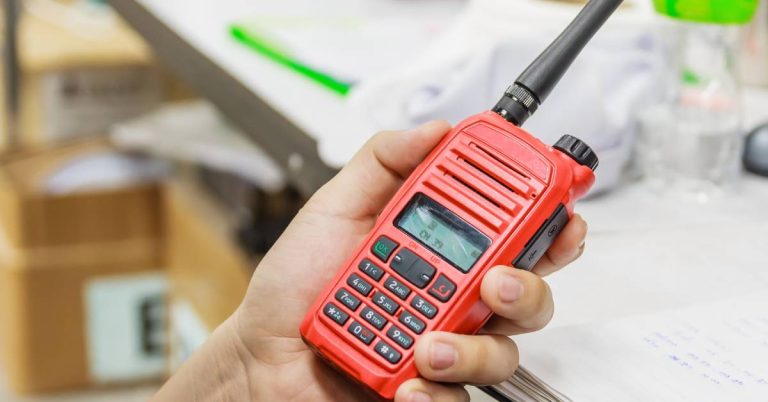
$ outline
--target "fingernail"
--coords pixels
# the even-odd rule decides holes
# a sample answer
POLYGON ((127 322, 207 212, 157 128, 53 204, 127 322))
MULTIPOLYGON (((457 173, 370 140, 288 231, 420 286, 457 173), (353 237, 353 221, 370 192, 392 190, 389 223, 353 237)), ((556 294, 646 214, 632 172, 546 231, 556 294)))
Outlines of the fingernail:
POLYGON ((423 392, 419 391, 416 391, 409 394, 409 402, 432 402, 432 400, 431 396, 423 392))
POLYGON ((437 341, 439 342, 433 342, 430 348, 430 366, 436 370, 443 370, 452 367, 455 363, 457 359, 457 351, 452 345, 437 341))
POLYGON ((585 245, 587 235, 588 231, 588 225, 585 221, 584 224, 585 228, 584 235, 582 238, 580 243, 579 244, 579 250, 583 249, 585 245))
POLYGON ((499 289, 499 296, 502 302, 507 303, 512 303, 518 300, 522 297, 524 290, 522 283, 518 279, 513 276, 509 274, 503 274, 500 280, 499 289))

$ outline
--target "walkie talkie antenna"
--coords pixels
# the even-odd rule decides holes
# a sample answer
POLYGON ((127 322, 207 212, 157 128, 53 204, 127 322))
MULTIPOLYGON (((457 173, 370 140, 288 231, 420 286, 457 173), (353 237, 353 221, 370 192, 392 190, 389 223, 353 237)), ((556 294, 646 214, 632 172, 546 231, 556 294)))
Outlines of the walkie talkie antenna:
POLYGON ((582 50, 623 1, 624 0, 590 0, 578 15, 547 49, 535 60, 530 65, 505 92, 501 99, 492 110, 500 115, 513 124, 520 126, 529 118, 546 99, 582 50))

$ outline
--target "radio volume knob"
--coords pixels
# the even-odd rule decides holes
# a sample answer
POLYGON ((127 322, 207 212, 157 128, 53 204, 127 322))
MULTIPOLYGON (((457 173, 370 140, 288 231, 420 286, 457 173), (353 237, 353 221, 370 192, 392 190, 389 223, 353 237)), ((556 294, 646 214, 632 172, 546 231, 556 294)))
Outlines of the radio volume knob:
POLYGON ((564 135, 557 141, 553 147, 564 153, 582 165, 588 167, 594 171, 597 167, 599 163, 599 159, 593 150, 585 143, 576 137, 569 135, 564 135))

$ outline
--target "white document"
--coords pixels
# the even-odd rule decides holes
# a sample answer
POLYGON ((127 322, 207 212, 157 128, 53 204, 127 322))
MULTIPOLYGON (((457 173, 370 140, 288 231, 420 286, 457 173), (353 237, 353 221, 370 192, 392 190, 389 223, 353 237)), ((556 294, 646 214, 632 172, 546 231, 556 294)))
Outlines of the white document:
POLYGON ((698 402, 717 401, 768 402, 768 290, 727 300, 704 304, 680 310, 623 319, 603 324, 559 328, 519 339, 522 353, 521 362, 545 383, 574 401, 636 401, 673 402, 694 401, 698 402))
POLYGON ((354 83, 394 71, 418 57, 449 27, 453 19, 464 6, 464 2, 459 0, 426 0, 405 2, 396 0, 327 0, 322 2, 302 0, 294 0, 282 2, 248 2, 246 17, 234 22, 247 28, 295 61, 349 83, 354 83))
POLYGON ((155 156, 200 164, 207 167, 237 175, 264 190, 272 192, 280 191, 285 185, 285 177, 277 163, 259 147, 226 122, 208 102, 192 101, 163 107, 153 113, 114 126, 111 131, 111 140, 122 149, 135 150, 150 153, 155 156))
POLYGON ((89 363, 90 375, 95 382, 106 383, 143 380, 161 377, 166 369, 166 346, 167 342, 166 321, 166 300, 168 289, 168 282, 165 274, 158 272, 141 273, 109 276, 88 281, 83 290, 86 316, 87 350, 89 363))

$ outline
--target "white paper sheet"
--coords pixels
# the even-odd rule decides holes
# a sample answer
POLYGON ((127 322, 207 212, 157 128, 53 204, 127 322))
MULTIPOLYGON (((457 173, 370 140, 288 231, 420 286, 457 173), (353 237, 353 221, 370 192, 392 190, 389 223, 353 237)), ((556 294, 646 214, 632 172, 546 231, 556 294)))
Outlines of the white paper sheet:
POLYGON ((560 328, 537 335, 522 338, 521 347, 523 364, 547 383, 573 400, 595 402, 606 401, 694 401, 698 402, 715 401, 768 402, 768 290, 717 302, 707 303, 685 309, 624 319, 602 324, 560 328))

